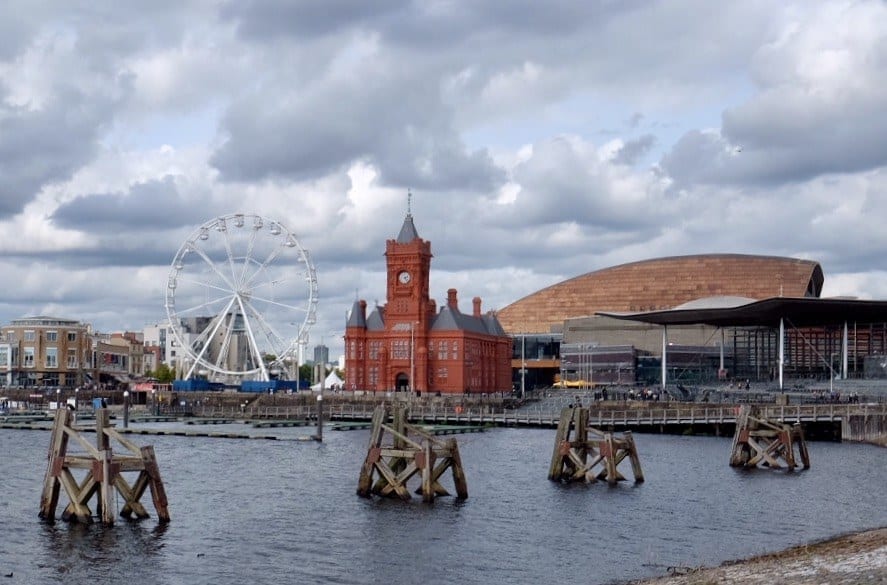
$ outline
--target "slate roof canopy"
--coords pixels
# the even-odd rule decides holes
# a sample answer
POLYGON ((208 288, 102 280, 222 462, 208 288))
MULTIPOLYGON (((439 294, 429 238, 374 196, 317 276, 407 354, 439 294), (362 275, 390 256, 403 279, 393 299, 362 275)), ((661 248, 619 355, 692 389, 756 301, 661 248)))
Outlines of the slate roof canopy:
POLYGON ((397 243, 405 244, 411 242, 416 239, 420 239, 415 227, 411 213, 407 213, 400 231, 397 238, 397 243))

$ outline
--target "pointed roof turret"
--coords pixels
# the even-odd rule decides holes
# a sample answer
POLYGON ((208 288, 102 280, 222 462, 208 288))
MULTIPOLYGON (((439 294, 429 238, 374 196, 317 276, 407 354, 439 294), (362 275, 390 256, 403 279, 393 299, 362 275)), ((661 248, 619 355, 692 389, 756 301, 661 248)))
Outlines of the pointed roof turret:
POLYGON ((356 298, 347 321, 346 327, 357 327, 366 328, 367 324, 365 315, 366 303, 356 298))
POLYGON ((411 200, 412 194, 408 189, 408 204, 407 213, 396 241, 402 244, 409 243, 419 238, 419 236, 415 227, 411 213, 411 200))

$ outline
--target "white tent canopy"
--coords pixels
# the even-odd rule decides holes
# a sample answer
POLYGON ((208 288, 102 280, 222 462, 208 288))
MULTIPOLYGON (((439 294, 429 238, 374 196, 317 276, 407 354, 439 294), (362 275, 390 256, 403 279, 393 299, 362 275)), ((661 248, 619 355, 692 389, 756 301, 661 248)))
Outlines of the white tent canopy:
MULTIPOLYGON (((342 388, 344 382, 336 373, 333 369, 325 379, 323 385, 324 389, 330 389, 334 387, 342 388)), ((318 383, 311 386, 312 391, 319 391, 322 385, 318 383)))

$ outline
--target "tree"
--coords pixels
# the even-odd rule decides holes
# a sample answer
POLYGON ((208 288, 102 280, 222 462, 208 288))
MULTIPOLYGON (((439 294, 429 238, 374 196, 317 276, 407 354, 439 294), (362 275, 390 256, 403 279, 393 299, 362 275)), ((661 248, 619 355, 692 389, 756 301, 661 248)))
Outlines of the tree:
POLYGON ((148 376, 156 379, 160 383, 168 384, 173 382, 176 379, 175 372, 167 365, 161 362, 153 372, 149 372, 148 376))

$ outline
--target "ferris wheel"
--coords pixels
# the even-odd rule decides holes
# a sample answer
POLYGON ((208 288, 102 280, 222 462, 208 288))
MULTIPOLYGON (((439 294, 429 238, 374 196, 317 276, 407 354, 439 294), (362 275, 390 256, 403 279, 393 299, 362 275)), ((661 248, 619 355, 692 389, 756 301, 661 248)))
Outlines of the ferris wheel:
POLYGON ((279 222, 256 215, 238 213, 219 217, 203 224, 185 240, 173 259, 167 282, 165 305, 171 330, 187 371, 184 380, 202 374, 215 381, 269 380, 272 373, 292 372, 300 344, 306 343, 309 329, 316 321, 317 288, 316 273, 308 253, 293 234, 279 222))

